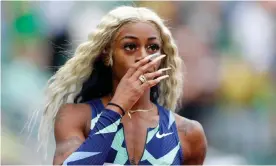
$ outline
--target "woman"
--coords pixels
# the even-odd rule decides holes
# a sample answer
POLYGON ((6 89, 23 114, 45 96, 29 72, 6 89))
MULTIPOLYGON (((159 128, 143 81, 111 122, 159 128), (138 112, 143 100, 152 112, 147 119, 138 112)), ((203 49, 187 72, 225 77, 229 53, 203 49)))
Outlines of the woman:
POLYGON ((82 164, 101 165, 106 163, 123 164, 158 164, 162 165, 183 164, 203 164, 207 145, 203 129, 199 123, 179 116, 173 112, 182 91, 181 60, 178 55, 177 48, 168 29, 157 15, 149 9, 130 7, 118 7, 110 12, 104 17, 94 33, 90 36, 87 42, 79 46, 74 56, 50 79, 47 93, 48 98, 40 128, 40 137, 44 146, 47 146, 48 133, 51 129, 52 119, 56 119, 54 125, 56 144, 56 149, 53 164, 75 165, 82 164))

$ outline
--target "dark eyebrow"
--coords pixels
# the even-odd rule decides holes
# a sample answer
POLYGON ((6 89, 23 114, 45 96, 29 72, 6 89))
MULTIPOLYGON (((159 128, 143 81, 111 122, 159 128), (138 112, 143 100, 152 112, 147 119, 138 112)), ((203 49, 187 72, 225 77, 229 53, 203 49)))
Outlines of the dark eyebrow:
POLYGON ((139 39, 135 36, 125 36, 121 38, 120 41, 124 39, 137 39, 135 40, 139 39))
MULTIPOLYGON (((129 36, 125 36, 120 39, 120 41, 124 39, 133 39, 137 40, 138 38, 135 36, 131 36, 127 35, 129 36)), ((157 37, 149 37, 148 40, 153 40, 157 39, 157 37)))
POLYGON ((149 37, 148 40, 154 40, 158 38, 155 37, 149 37))

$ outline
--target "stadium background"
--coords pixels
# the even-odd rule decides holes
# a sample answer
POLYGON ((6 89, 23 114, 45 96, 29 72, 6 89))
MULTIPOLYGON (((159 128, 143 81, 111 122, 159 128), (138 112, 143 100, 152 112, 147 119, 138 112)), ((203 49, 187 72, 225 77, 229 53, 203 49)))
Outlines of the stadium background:
POLYGON ((52 137, 48 158, 44 161, 41 152, 36 152, 37 144, 36 138, 37 126, 34 127, 31 134, 26 131, 33 129, 27 126, 26 130, 21 131, 31 113, 43 99, 43 89, 47 80, 73 53, 78 44, 86 40, 88 33, 94 29, 103 15, 116 6, 123 5, 141 6, 150 7, 166 20, 178 45, 179 51, 186 65, 184 96, 182 100, 184 106, 178 110, 180 115, 197 120, 204 126, 209 145, 205 164, 276 164, 276 158, 276 61, 276 2, 183 2, 179 1, 171 2, 134 2, 126 1, 122 2, 114 1, 107 2, 49 1, 23 1, 19 2, 1 2, 1 110, 2 129, 1 134, 1 164, 51 164, 54 147, 54 142, 52 137))

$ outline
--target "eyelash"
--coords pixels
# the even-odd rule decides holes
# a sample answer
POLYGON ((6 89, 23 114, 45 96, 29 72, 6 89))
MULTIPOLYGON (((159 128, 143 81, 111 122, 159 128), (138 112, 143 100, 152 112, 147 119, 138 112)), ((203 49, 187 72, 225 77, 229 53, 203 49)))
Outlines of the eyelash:
POLYGON ((150 45, 146 48, 151 48, 153 52, 154 51, 158 51, 160 48, 161 47, 157 44, 152 44, 150 45), (154 48, 153 49, 153 47, 154 47, 154 48))
POLYGON ((137 47, 137 45, 132 43, 129 43, 124 45, 124 49, 128 51, 133 51, 133 48, 136 49, 137 47), (129 48, 132 47, 132 49, 128 50, 127 48, 129 48))
MULTIPOLYGON (((129 43, 124 45, 124 49, 128 51, 133 51, 133 49, 137 49, 137 45, 133 43, 129 43), (131 48, 132 49, 127 49, 127 48, 131 48)), ((147 46, 147 49, 151 48, 152 51, 158 51, 160 48, 161 47, 157 44, 149 44, 151 45, 147 46)))

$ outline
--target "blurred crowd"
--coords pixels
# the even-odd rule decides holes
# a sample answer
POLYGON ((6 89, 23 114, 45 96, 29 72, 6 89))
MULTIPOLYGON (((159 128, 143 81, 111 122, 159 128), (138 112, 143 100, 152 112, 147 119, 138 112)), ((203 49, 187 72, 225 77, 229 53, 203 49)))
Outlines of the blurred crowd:
MULTIPOLYGON (((108 11, 119 5, 125 5, 149 7, 155 11, 165 20, 171 31, 179 48, 179 52, 185 63, 185 68, 182 72, 185 76, 184 93, 182 104, 177 110, 180 115, 199 121, 203 125, 208 141, 208 150, 205 164, 276 164, 276 50, 276 2, 271 1, 249 2, 224 2, 156 1, 152 2, 146 1, 137 2, 125 1, 121 2, 113 1, 108 2, 86 1, 82 2, 74 1, 22 1, 18 2, 2 2, 1 33, 2 44, 1 48, 1 76, 2 80, 1 97, 1 115, 2 125, 1 140, 2 164, 51 164, 54 147, 53 137, 50 145, 48 158, 44 159, 42 153, 37 151, 37 124, 34 128, 25 125, 31 114, 43 100, 43 91, 47 81, 58 69, 62 65, 72 56, 77 46, 87 39, 88 34, 93 31, 100 20, 108 11)), ((39 119, 33 123, 38 123, 39 119)))

